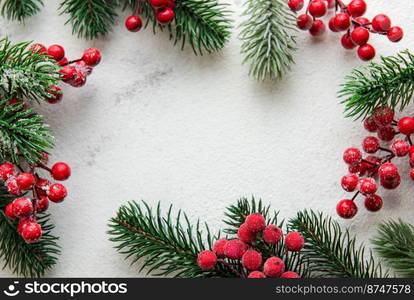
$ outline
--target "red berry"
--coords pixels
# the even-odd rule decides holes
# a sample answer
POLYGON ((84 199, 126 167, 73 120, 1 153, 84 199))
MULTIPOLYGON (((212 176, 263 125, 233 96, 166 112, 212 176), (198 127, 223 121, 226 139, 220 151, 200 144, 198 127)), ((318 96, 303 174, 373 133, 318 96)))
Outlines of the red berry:
POLYGON ((372 21, 372 29, 378 32, 384 32, 389 30, 391 26, 391 21, 389 17, 387 15, 383 14, 378 14, 380 15, 375 16, 372 21))
POLYGON ((33 206, 32 202, 30 198, 16 198, 13 202, 13 212, 14 216, 18 218, 22 218, 30 216, 33 212, 33 206))
POLYGON ((13 204, 12 202, 8 204, 5 209, 5 214, 8 218, 9 219, 13 221, 14 220, 16 220, 16 217, 13 212, 13 204))
POLYGON ((246 224, 249 231, 256 233, 264 230, 266 225, 266 221, 264 217, 259 213, 253 213, 249 215, 248 215, 245 220, 245 224, 246 224))
POLYGON ((5 163, 1 165, 0 166, 0 178, 4 181, 6 181, 9 177, 14 175, 15 171, 15 168, 13 164, 9 163, 5 163))
POLYGON ((357 175, 351 173, 342 177, 341 181, 341 185, 344 190, 348 192, 353 192, 356 188, 358 186, 359 178, 357 175))
POLYGON ((263 270, 265 275, 272 278, 280 277, 283 273, 285 269, 285 265, 283 261, 280 258, 276 257, 270 257, 265 261, 263 270))
POLYGON ((327 4, 329 9, 334 8, 336 3, 335 4, 335 0, 327 0, 327 4))
POLYGON ((302 30, 309 30, 312 26, 313 22, 313 18, 310 15, 306 14, 301 14, 303 15, 299 15, 297 19, 297 26, 302 30))
POLYGON ((36 202, 36 208, 38 212, 43 212, 47 210, 49 206, 49 201, 47 197, 45 196, 40 196, 38 200, 36 202))
POLYGON ((301 250, 304 246, 304 239, 301 233, 297 232, 291 232, 287 234, 285 238, 285 244, 286 248, 288 251, 297 252, 301 250))
POLYGON ((410 157, 414 155, 414 146, 410 146, 409 149, 409 155, 410 157))
POLYGON ((283 273, 280 277, 283 278, 300 278, 300 276, 295 272, 291 271, 287 271, 283 273))
POLYGON ((400 185, 401 181, 401 178, 399 174, 394 180, 389 180, 391 181, 384 180, 380 178, 380 182, 382 186, 386 189, 392 190, 396 188, 400 185))
POLYGON ((360 164, 356 164, 354 165, 350 165, 349 164, 348 169, 351 174, 355 174, 360 172, 361 170, 361 166, 360 164))
POLYGON ((22 111, 28 108, 28 104, 26 104, 23 100, 17 99, 12 99, 7 102, 7 105, 11 106, 14 109, 16 109, 16 111, 22 111))
POLYGON ((76 74, 76 69, 75 67, 70 65, 67 65, 63 67, 60 72, 62 75, 62 79, 64 82, 68 82, 72 81, 75 78, 76 74))
POLYGON ((99 64, 102 58, 101 53, 98 49, 94 48, 89 48, 83 53, 82 60, 89 66, 93 67, 99 64))
POLYGON ((309 31, 312 36, 319 36, 323 35, 326 30, 326 27, 323 21, 318 19, 316 21, 315 19, 309 31))
POLYGON ((59 45, 55 44, 56 45, 51 45, 47 50, 47 54, 52 58, 57 61, 58 61, 62 60, 65 56, 65 51, 63 47, 59 45))
POLYGON ((225 255, 224 251, 226 243, 229 242, 225 239, 220 239, 216 241, 213 246, 213 250, 219 258, 220 257, 224 257, 225 255))
POLYGON ((385 181, 392 181, 396 180, 399 175, 398 170, 398 169, 394 164, 390 163, 385 163, 380 166, 378 170, 378 174, 380 178, 381 179, 385 181))
POLYGON ((374 179, 372 178, 366 178, 362 180, 361 181, 359 185, 359 190, 361 193, 362 194, 366 196, 374 194, 377 190, 377 185, 374 179))
POLYGON ((395 113, 393 109, 391 107, 385 106, 380 106, 375 109, 372 116, 377 126, 382 127, 386 126, 391 124, 394 118, 395 113))
POLYGON ((243 267, 250 271, 258 270, 260 267, 262 263, 262 256, 258 251, 252 250, 248 250, 243 254, 242 259, 242 263, 243 267))
POLYGON ((56 180, 62 181, 66 180, 70 177, 71 173, 71 169, 68 164, 67 164, 63 162, 58 162, 53 165, 51 169, 51 173, 52 177, 56 180))
POLYGON ((379 157, 375 156, 369 156, 364 159, 366 160, 361 163, 361 168, 369 172, 376 170, 376 167, 381 163, 381 159, 379 157))
POLYGON ((217 262, 217 258, 216 254, 212 251, 208 250, 204 250, 198 254, 197 261, 198 266, 203 270, 209 270, 213 269, 217 262))
POLYGON ((69 62, 67 58, 65 56, 64 58, 59 61, 58 60, 58 65, 63 66, 68 64, 69 62))
POLYGON ((61 184, 56 183, 51 185, 50 186, 47 192, 47 195, 50 201, 57 203, 62 202, 67 195, 67 191, 65 187, 61 184))
POLYGON ((16 229, 19 234, 21 234, 25 226, 31 222, 32 222, 32 220, 28 218, 25 218, 20 220, 16 229))
POLYGON ((329 29, 333 32, 338 32, 339 30, 335 27, 334 20, 335 22, 335 17, 331 17, 328 23, 328 25, 329 29))
POLYGON ((90 75, 92 73, 93 69, 94 68, 88 65, 83 61, 79 61, 77 62, 76 63, 76 68, 77 72, 79 72, 84 76, 90 75))
POLYGON ((355 18, 358 17, 359 17, 365 14, 367 7, 366 2, 363 0, 353 0, 348 4, 347 9, 350 15, 355 18))
POLYGON ((356 45, 352 40, 349 34, 347 33, 346 33, 342 36, 341 41, 342 47, 348 50, 354 49, 356 46, 356 45))
POLYGON ((407 141, 403 140, 396 140, 392 143, 391 148, 391 149, 396 156, 401 157, 405 156, 409 153, 409 149, 410 147, 407 141))
POLYGON ((308 9, 309 13, 313 16, 317 18, 324 16, 327 12, 327 6, 324 1, 320 0, 312 0, 309 4, 308 9))
POLYGON ((137 16, 134 15, 130 16, 126 19, 125 24, 126 28, 131 32, 138 32, 142 27, 142 19, 138 16, 137 16))
POLYGON ((246 224, 242 224, 239 228, 237 233, 240 240, 245 243, 251 243, 255 241, 256 239, 256 233, 251 232, 247 227, 247 225, 246 224))
POLYGON ((37 43, 33 44, 29 47, 29 51, 30 50, 36 53, 42 54, 47 52, 47 51, 46 47, 43 44, 37 43))
POLYGON ((74 87, 82 87, 86 82, 86 77, 84 73, 83 73, 79 70, 77 70, 76 75, 73 81, 69 82, 70 85, 74 87))
POLYGON ((168 4, 168 0, 150 0, 149 2, 152 7, 156 9, 163 8, 167 6, 168 4))
POLYGON ((251 272, 248 276, 248 278, 258 279, 262 278, 266 278, 265 274, 259 271, 255 271, 251 272))
POLYGON ((175 9, 175 4, 174 0, 168 0, 166 7, 167 7, 173 10, 175 9))
POLYGON ((376 132, 378 128, 377 124, 376 124, 374 119, 371 117, 369 117, 364 120, 364 127, 367 131, 372 132, 376 132))
POLYGON ((22 238, 27 242, 25 243, 32 243, 36 242, 41 238, 42 234, 42 229, 40 225, 36 222, 32 220, 27 222, 26 222, 22 229, 21 234, 22 238))
POLYGON ((360 59, 364 61, 368 61, 374 58, 376 54, 375 48, 372 45, 368 44, 364 44, 358 48, 358 55, 360 59))
POLYGON ((30 173, 20 173, 16 178, 16 182, 20 190, 25 191, 31 188, 35 184, 36 180, 34 176, 30 173))
POLYGON ((21 194, 21 191, 18 185, 15 177, 9 177, 9 178, 6 182, 6 186, 9 194, 14 195, 16 196, 21 194))
POLYGON ((246 252, 247 248, 246 244, 239 240, 229 240, 224 247, 224 253, 227 258, 232 259, 241 259, 244 253, 246 252))
POLYGON ((263 232, 263 239, 266 243, 271 244, 277 244, 281 239, 283 235, 282 230, 278 227, 272 224, 273 225, 270 225, 266 226, 263 232))
POLYGON ((383 202, 382 198, 378 195, 375 194, 365 198, 365 206, 368 211, 374 212, 378 211, 382 208, 383 204, 383 202))
POLYGON ((414 180, 414 168, 411 168, 410 171, 409 176, 410 174, 411 179, 414 180))
POLYGON ((166 7, 158 11, 156 17, 159 24, 164 25, 168 25, 173 21, 175 16, 174 11, 170 8, 166 7))
POLYGON ((356 148, 349 148, 344 151, 343 158, 345 162, 346 163, 352 165, 356 164, 360 162, 362 158, 362 154, 360 150, 356 148))
POLYGON ((51 96, 45 99, 51 104, 55 104, 61 101, 63 97, 62 90, 57 86, 55 85, 48 88, 47 92, 52 95, 51 96))
POLYGON ((304 0, 289 0, 288 3, 289 8, 293 11, 299 11, 303 8, 304 4, 304 0))
POLYGON ((340 217, 347 219, 353 218, 356 214, 358 210, 357 206, 356 205, 353 200, 347 199, 343 199, 345 200, 342 200, 337 204, 336 209, 337 212, 340 217))
POLYGON ((370 154, 375 153, 377 152, 380 146, 379 144, 379 140, 375 137, 371 136, 367 137, 363 140, 362 146, 365 152, 370 154))
POLYGON ((382 140, 383 141, 390 141, 394 138, 396 133, 395 132, 394 128, 391 126, 387 126, 385 127, 380 127, 378 130, 377 134, 378 138, 382 140))
POLYGON ((370 35, 369 31, 363 27, 356 27, 351 33, 351 37, 354 43, 361 46, 361 45, 365 45, 368 42, 370 35))
POLYGON ((392 27, 388 30, 387 35, 388 39, 392 42, 397 42, 401 41, 404 35, 402 28, 397 26, 393 26, 395 27, 392 27))
POLYGON ((47 194, 47 191, 51 183, 49 180, 43 178, 39 178, 41 179, 38 179, 35 185, 36 189, 36 191, 39 195, 44 196, 47 194))
POLYGON ((414 118, 410 117, 402 117, 398 122, 398 127, 400 132, 405 135, 411 135, 413 132, 414 134, 414 118))
POLYGON ((363 17, 359 17, 355 19, 356 22, 360 24, 361 25, 357 25, 355 26, 366 25, 370 24, 370 20, 367 18, 363 17))
POLYGON ((344 13, 339 13, 334 17, 333 22, 334 28, 335 28, 339 31, 343 31, 348 29, 349 28, 351 24, 351 20, 348 14, 344 13))

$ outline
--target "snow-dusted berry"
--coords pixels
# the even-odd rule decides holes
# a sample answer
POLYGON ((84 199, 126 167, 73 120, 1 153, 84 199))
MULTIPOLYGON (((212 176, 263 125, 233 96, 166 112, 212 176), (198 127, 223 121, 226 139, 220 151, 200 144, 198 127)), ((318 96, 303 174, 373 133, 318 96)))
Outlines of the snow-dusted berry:
POLYGON ((247 270, 251 271, 258 270, 260 267, 262 263, 262 256, 258 251, 252 250, 248 250, 243 254, 242 259, 242 264, 247 270))
POLYGON ((282 230, 277 226, 272 224, 267 226, 266 226, 263 232, 263 239, 266 243, 271 244, 277 244, 281 239, 283 235, 282 230))
POLYGON ((198 266, 203 270, 209 270, 213 269, 217 262, 217 258, 216 254, 212 251, 208 250, 204 250, 198 254, 197 261, 198 266))
POLYGON ((279 277, 284 273, 285 269, 285 265, 283 261, 280 258, 276 257, 270 257, 265 261, 263 270, 264 274, 268 277, 275 278, 279 277))
POLYGON ((230 240, 225 244, 224 249, 224 253, 227 258, 232 259, 241 259, 243 255, 246 251, 247 249, 247 245, 241 241, 239 240, 230 240))
POLYGON ((266 225, 266 221, 264 217, 259 213, 253 213, 249 215, 248 215, 245 220, 245 224, 247 225, 248 230, 254 233, 260 232, 263 231, 266 225))
POLYGON ((224 257, 225 255, 224 248, 225 250, 225 245, 226 245, 228 240, 226 239, 219 239, 214 243, 213 248, 213 250, 219 258, 220 257, 224 257))
POLYGON ((285 245, 287 250, 289 251, 296 252, 301 250, 304 246, 304 239, 301 233, 299 232, 291 232, 287 234, 285 238, 285 245))
POLYGON ((250 231, 247 226, 246 224, 242 224, 239 228, 237 233, 238 237, 242 242, 247 243, 251 243, 255 241, 256 239, 256 233, 250 231))

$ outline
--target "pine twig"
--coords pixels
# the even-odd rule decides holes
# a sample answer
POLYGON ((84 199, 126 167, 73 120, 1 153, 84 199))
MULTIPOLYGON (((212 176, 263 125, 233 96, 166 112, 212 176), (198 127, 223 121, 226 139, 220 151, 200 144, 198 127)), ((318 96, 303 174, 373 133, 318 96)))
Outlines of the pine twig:
POLYGON ((348 230, 343 231, 338 223, 329 217, 325 217, 321 214, 306 210, 298 213, 296 217, 290 220, 289 227, 294 230, 300 231, 304 235, 305 241, 305 246, 301 253, 310 261, 310 272, 321 277, 332 277, 375 278, 387 277, 389 275, 383 272, 380 264, 376 263, 371 252, 365 257, 365 249, 362 245, 358 247, 356 243, 356 238, 351 236, 348 230))
POLYGON ((240 25, 242 30, 239 37, 242 42, 241 52, 244 56, 244 63, 249 63, 249 74, 258 80, 273 79, 279 79, 289 72, 294 61, 292 53, 296 50, 296 41, 293 35, 296 31, 295 22, 296 18, 287 6, 286 1, 282 0, 246 0, 246 8, 243 15, 249 18, 240 25))
POLYGON ((376 107, 383 106, 389 106, 395 109, 403 110, 412 100, 414 93, 414 56, 407 49, 394 56, 382 57, 379 63, 371 63, 365 67, 354 69, 351 75, 346 77, 347 82, 342 84, 342 88, 339 93, 339 97, 344 98, 340 103, 345 105, 345 109, 346 117, 365 118, 373 113, 376 107))
POLYGON ((410 278, 414 277, 414 226, 404 222, 402 220, 396 221, 391 220, 380 224, 377 235, 372 241, 374 246, 374 251, 386 262, 402 276, 410 278))
POLYGON ((38 13, 43 5, 44 5, 43 0, 4 0, 0 1, 1 9, 1 15, 6 18, 10 20, 16 20, 22 22, 38 13))

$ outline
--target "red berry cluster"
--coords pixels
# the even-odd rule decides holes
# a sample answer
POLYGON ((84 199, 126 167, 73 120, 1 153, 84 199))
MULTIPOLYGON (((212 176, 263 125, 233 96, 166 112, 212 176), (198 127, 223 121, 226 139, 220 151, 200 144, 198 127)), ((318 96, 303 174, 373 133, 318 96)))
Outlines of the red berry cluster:
MULTIPOLYGON (((372 45, 368 43, 371 33, 386 35, 391 42, 399 42, 403 37, 403 32, 402 28, 397 26, 391 27, 391 20, 386 14, 377 14, 372 20, 362 17, 366 13, 367 5, 364 0, 352 0, 347 6, 340 0, 310 0, 305 14, 298 15, 297 24, 298 28, 309 31, 312 36, 321 36, 326 30, 326 26, 323 20, 320 18, 326 15, 329 9, 335 9, 335 15, 329 20, 328 27, 333 32, 346 32, 341 39, 342 46, 346 49, 353 49, 358 46, 357 52, 360 59, 366 61, 373 59, 376 53, 375 49, 372 45)), ((304 6, 304 0, 289 0, 288 4, 291 10, 296 11, 300 11, 304 6)))
POLYGON ((348 192, 352 192, 357 191, 352 199, 345 199, 340 201, 337 205, 337 213, 342 217, 348 219, 354 217, 358 210, 354 200, 361 193, 365 198, 365 207, 370 211, 375 212, 381 209, 383 204, 382 198, 376 194, 378 188, 377 179, 379 179, 379 184, 385 189, 391 190, 396 188, 400 185, 401 179, 398 168, 391 161, 396 157, 403 157, 408 156, 411 169, 410 176, 414 181, 414 148, 410 137, 414 132, 414 117, 404 117, 395 122, 394 117, 394 112, 390 107, 383 106, 377 108, 371 117, 367 118, 364 122, 364 128, 371 133, 376 133, 377 137, 373 136, 369 136, 363 139, 362 148, 369 156, 363 158, 362 152, 356 148, 350 148, 346 149, 343 155, 344 162, 348 164, 350 174, 346 175, 342 177, 341 184, 344 190, 348 192), (389 148, 380 145, 380 140, 384 142, 392 142, 389 148), (406 138, 393 139, 400 134, 404 135, 406 138), (383 156, 378 155, 379 152, 384 152, 383 156))
POLYGON ((49 172, 54 180, 63 181, 69 178, 71 174, 71 169, 66 163, 62 162, 55 163, 52 168, 48 168, 45 164, 47 163, 48 157, 45 153, 43 162, 32 168, 28 172, 24 172, 18 167, 10 163, 5 163, 0 166, 0 179, 4 182, 9 194, 19 197, 5 207, 5 215, 12 221, 19 220, 17 230, 27 243, 32 243, 38 241, 42 235, 42 228, 36 221, 36 217, 37 213, 46 211, 49 206, 49 201, 57 203, 62 202, 67 195, 67 191, 64 185, 57 183, 53 183, 46 179, 39 176, 36 170, 40 168, 49 172), (31 192, 32 198, 26 197, 27 192, 31 192))
MULTIPOLYGON (((243 273, 238 273, 239 277, 258 278, 264 278, 268 277, 273 278, 279 277, 284 278, 300 278, 297 273, 290 271, 285 271, 285 264, 281 258, 274 256, 269 257, 263 262, 262 254, 257 247, 257 241, 270 245, 275 245, 281 242, 283 237, 282 230, 274 224, 266 225, 266 219, 259 213, 253 213, 246 217, 245 223, 240 226, 237 234, 239 239, 220 239, 215 242, 213 246, 213 250, 205 250, 199 253, 197 260, 198 266, 203 270, 211 270, 215 268, 218 263, 230 266, 226 259, 240 261, 243 268, 243 273)), ((286 251, 297 252, 303 248, 304 244, 304 240, 302 234, 298 232, 290 232, 285 236, 284 241, 286 251)))
MULTIPOLYGON (((157 22, 161 25, 167 25, 171 24, 175 16, 174 12, 175 4, 174 0, 149 0, 149 3, 153 9, 156 17, 157 22)), ((137 10, 135 14, 128 17, 125 22, 125 25, 128 30, 132 32, 138 32, 142 28, 143 24, 142 20, 139 14, 141 3, 142 0, 138 0, 138 6, 137 10)))

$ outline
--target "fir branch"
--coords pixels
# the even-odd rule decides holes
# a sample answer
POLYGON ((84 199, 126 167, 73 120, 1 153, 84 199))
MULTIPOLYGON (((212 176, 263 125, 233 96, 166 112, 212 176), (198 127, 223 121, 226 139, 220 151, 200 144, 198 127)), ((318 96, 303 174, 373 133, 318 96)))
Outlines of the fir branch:
POLYGON ((142 201, 142 205, 134 201, 120 207, 116 217, 111 219, 109 226, 111 229, 107 233, 112 236, 109 241, 117 243, 116 249, 127 258, 132 258, 132 264, 137 263, 141 259, 145 259, 140 270, 141 271, 147 268, 147 274, 153 274, 157 276, 165 276, 167 275, 178 278, 197 277, 208 277, 227 276, 234 275, 228 266, 219 264, 213 271, 203 271, 198 267, 196 262, 198 253, 205 249, 211 249, 212 239, 209 228, 205 225, 206 236, 203 236, 200 223, 198 221, 195 227, 191 225, 187 215, 179 211, 176 217, 172 218, 172 207, 170 206, 165 218, 162 215, 159 203, 154 213, 148 204, 142 201), (185 225, 180 224, 183 219, 185 225))
POLYGON ((60 5, 61 14, 68 14, 69 18, 65 24, 71 23, 72 27, 72 32, 77 35, 86 39, 94 39, 105 35, 110 32, 116 21, 117 14, 116 9, 119 0, 63 0, 60 5))
POLYGON ((296 217, 290 220, 289 227, 294 230, 300 231, 304 235, 305 241, 305 248, 301 251, 310 263, 310 272, 321 277, 339 277, 368 278, 377 278, 386 277, 389 275, 383 272, 380 265, 375 262, 370 250, 367 259, 365 255, 365 249, 363 245, 358 247, 356 244, 356 238, 351 236, 348 230, 343 231, 338 223, 331 218, 323 216, 322 213, 317 213, 306 210, 298 213, 296 217))
POLYGON ((60 252, 57 242, 58 238, 52 235, 51 231, 54 227, 50 222, 49 215, 38 215, 37 221, 42 227, 43 235, 40 241, 32 244, 27 244, 20 236, 16 229, 18 222, 13 222, 8 219, 4 213, 3 208, 14 199, 8 194, 3 185, 0 185, 0 257, 4 262, 4 268, 9 267, 14 274, 26 277, 39 277, 44 275, 46 271, 50 269, 56 264, 58 256, 60 252))
POLYGON ((410 278, 414 277, 414 226, 404 222, 402 220, 396 221, 391 220, 380 224, 377 235, 371 242, 375 245, 374 249, 378 255, 402 276, 410 278))
POLYGON ((242 30, 239 36, 242 42, 241 52, 244 56, 244 63, 249 63, 249 74, 258 80, 273 79, 279 79, 289 72, 294 61, 292 54, 296 49, 296 42, 293 33, 296 32, 295 22, 296 18, 287 5, 285 0, 246 0, 246 8, 243 15, 249 18, 240 25, 242 30))
POLYGON ((414 56, 406 49, 395 56, 381 57, 380 63, 371 63, 365 67, 354 69, 350 75, 346 77, 347 82, 342 84, 342 88, 339 93, 339 97, 344 98, 340 103, 345 105, 345 109, 346 117, 364 118, 372 114, 376 107, 385 105, 396 109, 403 110, 412 100, 414 93, 414 56))
POLYGON ((16 20, 20 22, 23 22, 30 17, 31 17, 38 13, 43 5, 43 0, 3 0, 2 2, 0 1, 1 8, 1 12, 2 16, 10 20, 16 20))
POLYGON ((41 101, 50 96, 47 90, 50 86, 55 85, 60 81, 59 73, 60 67, 47 56, 28 49, 30 42, 19 43, 13 45, 7 38, 0 40, 0 96, 10 99, 14 98, 32 101, 41 101))

